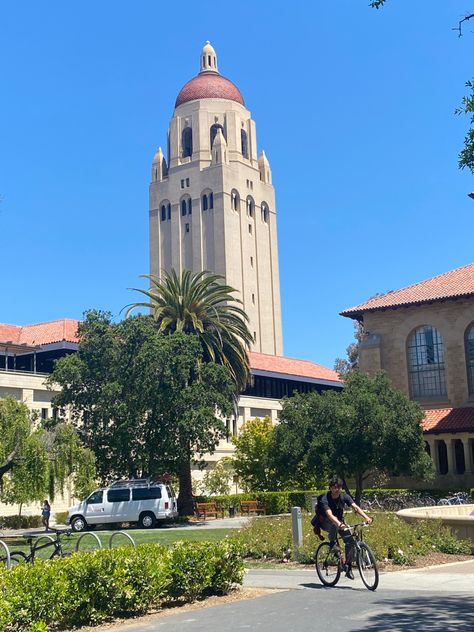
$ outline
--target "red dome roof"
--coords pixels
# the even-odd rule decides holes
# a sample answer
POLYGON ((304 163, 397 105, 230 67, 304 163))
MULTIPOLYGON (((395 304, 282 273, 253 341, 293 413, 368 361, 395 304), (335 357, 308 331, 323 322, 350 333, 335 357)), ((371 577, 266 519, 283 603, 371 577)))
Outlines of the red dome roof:
POLYGON ((239 103, 245 107, 243 98, 238 88, 230 80, 215 72, 202 72, 186 83, 179 93, 176 100, 175 107, 187 102, 198 99, 211 98, 217 98, 231 100, 239 103))

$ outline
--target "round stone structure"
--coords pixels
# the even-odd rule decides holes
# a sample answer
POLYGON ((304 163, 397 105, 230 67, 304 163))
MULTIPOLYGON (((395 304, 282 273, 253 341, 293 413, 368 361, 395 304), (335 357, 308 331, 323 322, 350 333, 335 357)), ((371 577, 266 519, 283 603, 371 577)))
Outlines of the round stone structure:
POLYGON ((407 522, 411 523, 416 521, 425 520, 438 520, 444 525, 449 527, 457 537, 470 540, 474 553, 474 504, 466 504, 464 505, 449 505, 426 507, 411 508, 398 511, 397 515, 407 522))

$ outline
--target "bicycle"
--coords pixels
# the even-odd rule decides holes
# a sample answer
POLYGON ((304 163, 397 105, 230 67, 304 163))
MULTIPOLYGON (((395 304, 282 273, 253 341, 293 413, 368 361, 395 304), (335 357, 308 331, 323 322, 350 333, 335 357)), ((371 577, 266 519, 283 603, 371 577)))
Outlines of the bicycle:
MULTIPOLYGON (((367 589, 375 591, 379 582, 379 572, 377 562, 374 554, 368 545, 363 541, 362 534, 362 527, 367 526, 368 522, 364 522, 346 527, 351 535, 351 550, 350 559, 356 562, 359 573, 363 582, 367 589)), ((339 580, 343 569, 343 565, 338 538, 336 544, 331 547, 330 543, 326 541, 321 543, 318 548, 315 555, 315 565, 318 576, 323 585, 330 587, 335 586, 339 580)))
POLYGON ((457 505, 468 504, 469 499, 467 492, 456 492, 452 496, 443 498, 438 501, 438 505, 442 506, 451 505, 457 505))
MULTIPOLYGON (((61 536, 65 536, 69 537, 72 533, 71 529, 66 530, 50 529, 51 533, 55 533, 55 538, 48 534, 42 534, 38 537, 31 535, 24 537, 30 549, 30 553, 26 553, 21 550, 15 550, 10 553, 10 558, 11 566, 15 566, 21 563, 32 563, 34 562, 38 552, 46 549, 53 548, 53 550, 47 559, 52 559, 55 557, 65 557, 70 555, 70 552, 64 551, 61 540, 61 536), (45 543, 40 542, 46 539, 45 543)), ((0 558, 0 563, 6 563, 7 557, 3 554, 0 558)))

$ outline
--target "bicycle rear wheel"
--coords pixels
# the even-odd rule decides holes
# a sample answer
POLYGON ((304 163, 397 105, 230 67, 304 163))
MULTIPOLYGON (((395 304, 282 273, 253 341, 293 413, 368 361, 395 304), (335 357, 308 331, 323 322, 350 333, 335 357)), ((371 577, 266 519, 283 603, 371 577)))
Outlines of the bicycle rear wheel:
POLYGON ((364 542, 360 542, 358 551, 357 552, 357 565, 362 580, 364 584, 368 589, 373 591, 377 588, 379 581, 379 573, 377 563, 374 555, 371 549, 364 542))
MULTIPOLYGON (((21 563, 25 563, 28 561, 26 556, 23 552, 19 551, 15 551, 10 554, 10 567, 12 568, 16 566, 21 563)), ((0 558, 0 565, 4 565, 6 568, 7 562, 7 557, 2 555, 0 558)))
POLYGON ((337 550, 331 548, 328 542, 321 543, 316 552, 315 559, 315 564, 317 573, 320 580, 325 586, 333 586, 337 584, 341 574, 340 559, 337 550))

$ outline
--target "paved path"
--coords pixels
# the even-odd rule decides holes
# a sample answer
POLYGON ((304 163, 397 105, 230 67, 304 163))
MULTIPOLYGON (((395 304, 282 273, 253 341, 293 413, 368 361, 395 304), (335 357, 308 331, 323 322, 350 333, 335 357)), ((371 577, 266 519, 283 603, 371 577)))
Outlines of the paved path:
POLYGON ((379 589, 375 592, 366 591, 359 579, 352 581, 345 578, 334 588, 321 587, 313 570, 249 570, 245 577, 244 586, 263 586, 284 589, 257 598, 228 603, 212 607, 185 611, 164 616, 148 617, 140 622, 128 623, 107 627, 107 632, 194 632, 204 630, 208 632, 240 632, 250 630, 261 632, 284 632, 329 630, 333 632, 415 632, 472 632, 474 628, 474 561, 468 561, 420 570, 381 573, 379 589))

